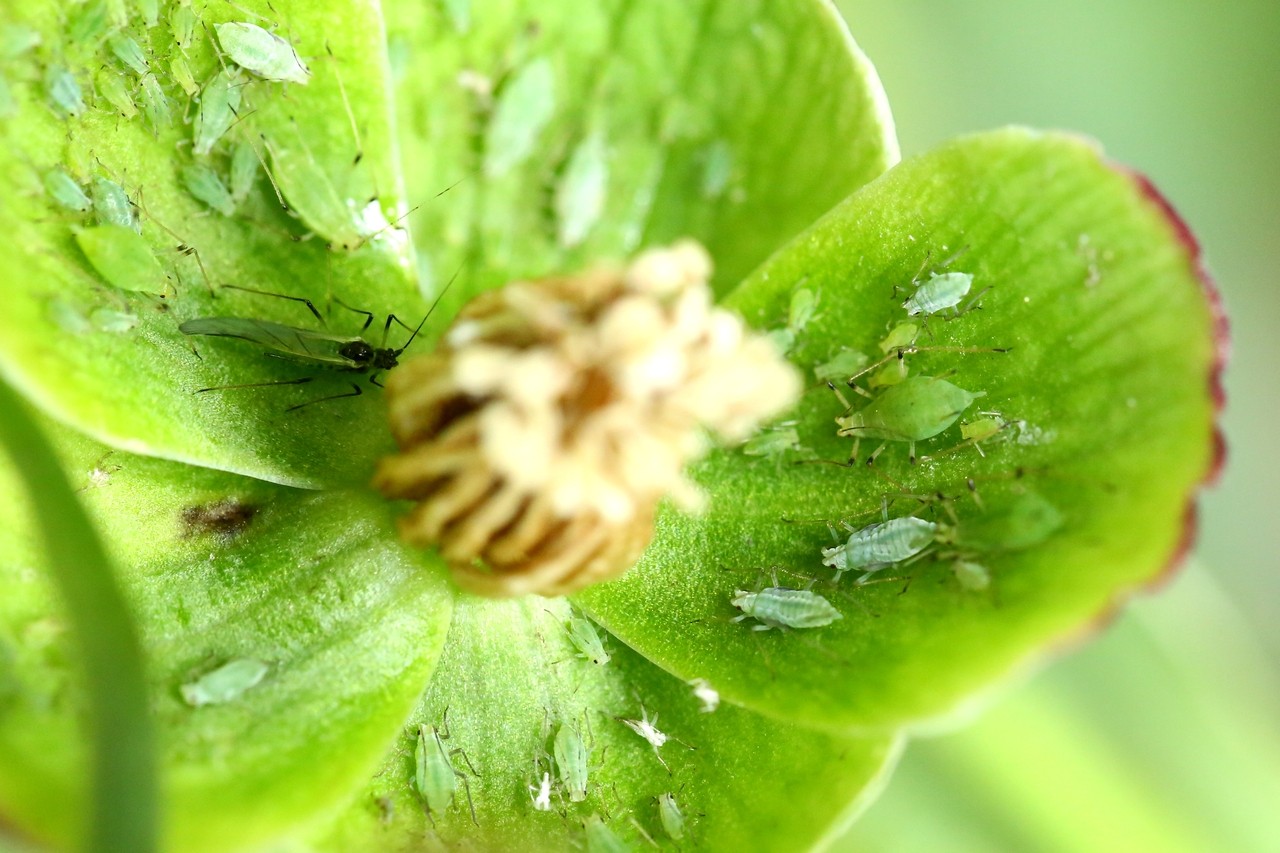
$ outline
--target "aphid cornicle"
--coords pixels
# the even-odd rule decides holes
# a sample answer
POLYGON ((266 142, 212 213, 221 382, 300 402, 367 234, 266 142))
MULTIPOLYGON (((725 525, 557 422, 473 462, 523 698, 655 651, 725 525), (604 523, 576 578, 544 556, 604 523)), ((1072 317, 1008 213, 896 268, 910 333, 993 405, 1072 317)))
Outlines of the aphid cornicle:
POLYGON ((743 612, 732 621, 739 622, 749 618, 755 619, 759 624, 752 626, 752 630, 761 631, 772 629, 824 627, 844 617, 825 597, 811 591, 777 587, 769 587, 756 592, 736 590, 731 603, 743 612))

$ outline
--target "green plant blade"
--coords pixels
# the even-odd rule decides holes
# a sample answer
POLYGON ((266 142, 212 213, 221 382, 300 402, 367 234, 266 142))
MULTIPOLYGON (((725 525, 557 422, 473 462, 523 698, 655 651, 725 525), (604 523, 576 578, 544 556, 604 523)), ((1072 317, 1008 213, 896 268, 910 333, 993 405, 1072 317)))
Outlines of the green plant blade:
MULTIPOLYGON (((731 698, 766 714, 842 729, 879 729, 941 714, 1009 672, 1091 629, 1127 596, 1159 579, 1184 552, 1194 492, 1219 463, 1215 421, 1220 327, 1189 236, 1148 184, 1108 164, 1085 140, 1014 129, 966 138, 903 164, 858 193, 766 263, 729 300, 758 326, 781 325, 798 282, 818 294, 820 306, 791 355, 808 372, 847 347, 878 358, 878 341, 906 318, 903 291, 924 266, 971 274, 982 306, 953 319, 935 315, 905 363, 913 376, 947 376, 959 388, 986 395, 954 421, 996 416, 1008 425, 978 448, 961 442, 959 425, 918 443, 919 464, 909 464, 906 442, 889 441, 873 465, 840 466, 852 450, 853 438, 838 438, 834 421, 846 408, 816 380, 793 414, 802 450, 765 460, 726 450, 710 458, 697 474, 712 499, 702 518, 665 513, 657 538, 633 574, 583 594, 583 605, 624 641, 681 678, 704 677, 731 698), (857 570, 836 584, 820 553, 843 542, 849 531, 883 519, 913 514, 937 524, 940 539, 913 562, 878 572, 897 581, 856 586, 857 570), (845 617, 825 627, 781 633, 749 631, 730 602, 735 590, 768 585, 771 570, 783 587, 814 583, 845 617), (978 592, 962 587, 952 567, 959 557, 987 567, 991 586, 978 592), (959 348, 1009 348, 1008 352, 955 352, 959 348), (1033 500, 1048 512, 1023 512, 1033 500)), ((881 442, 863 439, 861 461, 881 442)))
POLYGON ((460 268, 465 271, 450 301, 522 277, 557 274, 683 237, 696 237, 712 250, 720 293, 735 285, 774 249, 858 187, 882 173, 899 155, 880 80, 826 0, 783 0, 762 5, 678 0, 636 3, 608 0, 589 4, 478 4, 460 18, 447 3, 392 2, 385 4, 399 124, 409 196, 422 206, 411 216, 425 279, 444 280, 460 268))
MULTIPOLYGON (((337 491, 319 494, 116 452, 68 434, 64 457, 117 565, 149 656, 149 701, 160 734, 165 850, 224 850, 261 844, 312 815, 343 802, 378 761, 427 683, 448 631, 451 593, 433 559, 403 550, 394 541, 390 508, 372 494, 337 491)), ((19 505, 11 505, 0 533, 0 730, 0 811, 34 836, 65 844, 83 812, 83 758, 62 635, 63 621, 38 568, 44 559, 26 535, 19 505)))
MULTIPOLYGON (((185 36, 181 23, 148 27, 135 17, 117 35, 136 39, 150 72, 138 79, 116 68, 106 40, 69 41, 56 3, 0 12, 0 30, 23 24, 39 35, 39 44, 6 62, 5 75, 15 95, 16 113, 0 125, 0 172, 5 198, 0 217, 12 245, 0 265, 13 290, 0 317, 0 371, 54 417, 113 446, 294 485, 349 484, 366 480, 377 451, 390 447, 377 389, 362 376, 269 357, 251 342, 183 336, 178 324, 197 317, 239 316, 322 330, 327 327, 299 302, 220 288, 229 284, 313 300, 335 335, 358 335, 365 318, 328 300, 329 295, 378 315, 365 334, 377 346, 387 311, 415 324, 425 310, 412 282, 412 254, 402 231, 389 225, 405 213, 391 128, 382 23, 376 7, 367 3, 177 4, 170 17, 195 19, 185 36), (238 69, 229 55, 215 53, 212 28, 217 22, 256 16, 277 25, 312 68, 307 85, 272 82, 238 69), (56 59, 86 88, 96 72, 125 74, 126 88, 144 109, 125 119, 106 100, 90 97, 80 117, 63 119, 50 109, 41 69, 56 59), (83 212, 67 208, 43 184, 54 168, 83 187, 116 186, 122 204, 83 212), (242 194, 232 217, 213 211, 190 191, 192 170, 242 194), (310 378, 305 386, 193 393, 206 387, 310 378), (291 405, 351 391, 352 382, 366 392, 361 400, 335 401, 287 413, 291 405), (96 227, 110 211, 138 225, 141 238, 96 227), (189 96, 173 69, 181 61, 198 89, 189 96)), ((405 344, 410 332, 393 325, 385 342, 394 348, 405 344)))
MULTIPOLYGON (((22 486, 48 557, 48 564, 72 638, 72 665, 84 669, 77 677, 86 707, 68 710, 86 713, 92 756, 86 795, 91 803, 86 827, 76 820, 68 828, 81 837, 84 849, 92 851, 128 850, 145 851, 156 849, 157 808, 154 730, 148 715, 143 656, 128 608, 116 586, 110 562, 81 505, 77 501, 51 447, 8 386, 0 382, 0 436, 7 452, 4 467, 20 473, 23 483, 6 492, 17 498, 22 486)), ((8 692, 0 687, 0 708, 8 704, 8 692)))
POLYGON ((402 733, 381 772, 344 817, 322 835, 316 847, 342 851, 403 849, 471 842, 485 849, 567 849, 584 842, 584 822, 597 815, 629 846, 644 844, 642 832, 661 844, 673 843, 659 819, 657 797, 673 793, 684 815, 685 844, 708 849, 802 849, 840 827, 893 756, 892 738, 857 738, 826 734, 772 721, 726 703, 708 714, 690 688, 616 643, 607 644, 608 663, 596 664, 580 656, 568 638, 567 625, 574 614, 563 600, 530 599, 512 602, 459 601, 448 645, 428 694, 402 733), (451 806, 437 802, 428 810, 414 788, 416 739, 421 725, 440 733, 442 746, 467 782, 458 781, 451 806), (561 782, 553 754, 562 725, 578 733, 590 752, 583 798, 575 803, 561 782), (656 750, 621 720, 642 720, 644 713, 669 740, 656 750), (534 804, 544 772, 551 779, 550 811, 539 811, 534 804))

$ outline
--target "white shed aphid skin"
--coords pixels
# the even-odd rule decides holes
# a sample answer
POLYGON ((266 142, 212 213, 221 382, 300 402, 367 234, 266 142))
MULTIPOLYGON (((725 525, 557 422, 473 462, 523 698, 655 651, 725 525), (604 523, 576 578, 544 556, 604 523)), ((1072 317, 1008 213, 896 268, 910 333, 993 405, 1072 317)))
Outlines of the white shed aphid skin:
POLYGON ((685 820, 684 815, 673 792, 665 792, 657 796, 659 821, 667 835, 675 841, 683 840, 685 833, 685 820))
POLYGON ((466 795, 472 822, 478 827, 468 776, 454 766, 453 759, 460 757, 473 775, 479 776, 462 747, 447 749, 443 741, 451 739, 446 710, 443 716, 441 728, 424 724, 419 726, 414 755, 415 763, 413 786, 415 791, 423 801, 429 821, 435 826, 435 811, 442 811, 455 803, 457 787, 460 780, 466 795))
POLYGON ((85 111, 86 107, 80 85, 70 70, 63 66, 51 65, 46 70, 44 81, 47 94, 57 114, 62 118, 78 117, 85 111))
POLYGON ((562 723, 555 736, 553 744, 553 752, 558 778, 568 794, 571 802, 581 802, 586 799, 588 791, 588 777, 590 765, 591 749, 578 730, 567 723, 562 723))
MULTIPOLYGON (((938 435, 955 423, 969 406, 986 392, 969 392, 940 377, 913 376, 880 392, 869 403, 858 410, 836 418, 839 435, 857 438, 850 458, 851 462, 857 459, 858 443, 863 437, 909 443, 909 462, 916 463, 915 443, 938 435)), ((872 464, 883 448, 883 444, 867 458, 867 464, 872 464)), ((848 403, 841 397, 841 403, 848 403)))
POLYGON ((102 224, 117 225, 141 233, 141 224, 134 205, 122 187, 112 180, 99 176, 92 179, 90 186, 90 195, 95 213, 102 224))
POLYGON ((122 33, 118 33, 108 38, 108 45, 113 55, 140 77, 146 75, 150 70, 149 64, 138 42, 130 36, 122 33))
POLYGON ((155 74, 151 73, 141 78, 141 86, 143 110, 152 125, 157 131, 167 127, 172 123, 172 113, 168 97, 155 74))
POLYGON ((578 653, 578 657, 597 665, 606 665, 611 659, 593 622, 587 617, 571 610, 569 620, 565 627, 570 641, 578 653))
POLYGON ((184 167, 181 173, 183 185, 192 196, 214 210, 227 217, 235 216, 236 202, 220 175, 209 166, 203 163, 193 163, 184 167))
MULTIPOLYGON (((543 770, 539 784, 529 786, 532 804, 536 811, 552 811, 551 801, 552 781, 551 773, 543 770)), ((535 776, 537 768, 535 763, 535 776)))
POLYGON ((719 694, 706 679, 696 678, 686 683, 692 688, 694 696, 701 702, 700 712, 705 713, 712 713, 718 709, 721 699, 719 694))
POLYGON ((753 631, 813 628, 827 626, 844 616, 824 597, 807 589, 796 589, 773 586, 754 592, 738 589, 730 602, 743 613, 732 620, 738 623, 748 618, 754 619, 758 624, 752 626, 753 631))
POLYGON ((225 703, 233 701, 261 682, 269 670, 267 663, 251 658, 244 658, 231 661, 191 682, 180 686, 180 692, 183 700, 192 707, 225 703))
POLYGON ((290 42, 252 23, 238 22, 214 24, 218 41, 228 58, 237 65, 266 80, 277 82, 290 82, 304 85, 310 81, 311 72, 299 57, 290 42))
POLYGON ((93 203, 83 189, 66 171, 59 167, 55 167, 44 173, 42 178, 43 184, 50 197, 60 206, 70 211, 84 213, 92 209, 93 203))
POLYGON ((835 579, 837 583, 846 571, 864 571, 857 583, 862 584, 877 571, 906 561, 921 554, 936 541, 939 530, 939 524, 913 516, 906 516, 878 522, 858 528, 842 523, 851 534, 844 544, 822 550, 823 564, 836 570, 835 579))
POLYGON ((123 76, 113 69, 105 68, 98 72, 95 78, 95 86, 98 94, 114 107, 123 118, 130 119, 138 115, 138 109, 128 89, 123 76))
POLYGON ((203 89, 199 97, 199 105, 194 124, 193 153, 206 156, 239 117, 244 83, 236 73, 223 69, 203 89))

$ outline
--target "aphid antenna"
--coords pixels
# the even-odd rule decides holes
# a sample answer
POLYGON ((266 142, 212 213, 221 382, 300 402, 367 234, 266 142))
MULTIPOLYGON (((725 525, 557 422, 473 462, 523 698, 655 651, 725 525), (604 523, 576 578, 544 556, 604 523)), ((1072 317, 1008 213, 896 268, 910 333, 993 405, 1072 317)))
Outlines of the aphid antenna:
POLYGON ((334 74, 342 100, 345 112, 349 122, 356 145, 356 153, 352 161, 352 166, 358 165, 364 157, 363 144, 357 123, 345 87, 339 68, 340 63, 333 51, 330 43, 326 38, 325 45, 325 50, 329 58, 334 64, 334 74))

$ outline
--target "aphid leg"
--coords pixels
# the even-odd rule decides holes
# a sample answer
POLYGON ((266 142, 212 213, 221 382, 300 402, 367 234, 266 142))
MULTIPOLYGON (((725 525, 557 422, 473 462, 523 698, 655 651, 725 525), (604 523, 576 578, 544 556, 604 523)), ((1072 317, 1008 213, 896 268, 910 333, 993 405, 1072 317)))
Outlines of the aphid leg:
POLYGON ((218 391, 277 386, 296 385, 304 384, 313 381, 314 377, 309 376, 297 379, 272 381, 221 386, 214 386, 198 389, 194 393, 203 393, 211 391, 218 391))
POLYGON ((358 165, 364 157, 363 146, 358 126, 348 98, 342 76, 338 67, 339 63, 329 43, 326 39, 325 46, 326 52, 334 64, 334 73, 341 97, 346 115, 350 124, 352 134, 356 144, 356 154, 352 162, 353 166, 358 165))
POLYGON ((292 296, 238 285, 225 284, 221 286, 225 289, 231 289, 274 297, 304 304, 316 319, 320 322, 322 326, 327 326, 323 316, 308 298, 292 296))
MULTIPOLYGON (((469 779, 465 774, 455 768, 450 763, 450 768, 458 779, 462 782, 465 794, 468 800, 468 806, 473 825, 479 826, 469 785, 469 779)), ((474 773, 476 773, 469 759, 461 748, 453 749, 448 755, 451 757, 461 754, 469 769, 474 773)))
POLYGON ((195 260, 211 297, 216 299, 216 294, 206 268, 198 250, 152 214, 146 206, 142 190, 140 187, 136 204, 149 221, 153 223, 177 242, 175 249, 180 255, 191 257, 195 260))
MULTIPOLYGON (((353 313, 365 316, 365 320, 359 332, 363 333, 372 323, 374 316, 372 312, 365 310, 354 308, 336 297, 331 297, 331 301, 353 313)), ((382 344, 385 345, 385 339, 387 330, 394 315, 388 315, 387 323, 383 331, 383 340, 382 344)))
MULTIPOLYGON (((866 466, 870 467, 874 466, 875 461, 881 453, 887 447, 887 442, 882 442, 867 458, 865 461, 866 466)), ((912 452, 914 454, 914 442, 911 442, 912 452)), ((860 439, 855 438, 855 446, 860 439)), ((912 458, 912 462, 914 462, 914 458, 912 458)))
POLYGON ((292 412, 314 404, 325 402, 337 399, 360 396, 363 392, 357 384, 351 383, 352 392, 348 393, 332 395, 291 406, 285 409, 286 412, 292 412))
POLYGON ((992 285, 988 285, 965 301, 964 303, 956 307, 953 314, 947 319, 955 319, 973 310, 981 310, 980 300, 985 293, 992 289, 992 285))

